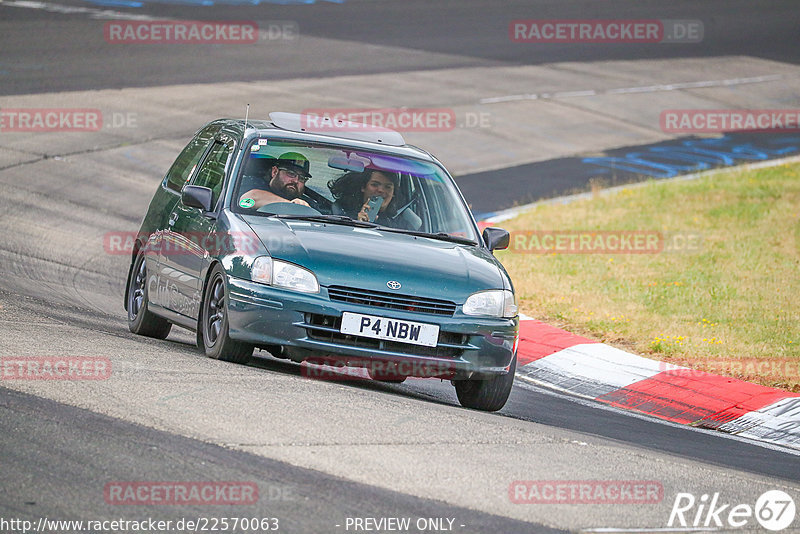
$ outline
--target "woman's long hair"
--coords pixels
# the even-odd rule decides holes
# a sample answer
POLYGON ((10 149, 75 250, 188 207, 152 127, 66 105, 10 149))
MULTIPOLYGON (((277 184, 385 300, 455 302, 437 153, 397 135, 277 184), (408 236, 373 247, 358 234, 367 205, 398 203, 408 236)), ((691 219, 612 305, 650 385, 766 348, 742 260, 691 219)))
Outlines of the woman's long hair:
POLYGON ((373 172, 379 172, 389 178, 393 183, 395 187, 394 195, 391 202, 384 208, 383 213, 390 217, 394 215, 396 210, 399 185, 399 175, 394 172, 375 169, 367 169, 361 172, 348 172, 338 178, 329 181, 328 186, 336 202, 347 212, 358 213, 364 203, 362 190, 370 179, 373 172))

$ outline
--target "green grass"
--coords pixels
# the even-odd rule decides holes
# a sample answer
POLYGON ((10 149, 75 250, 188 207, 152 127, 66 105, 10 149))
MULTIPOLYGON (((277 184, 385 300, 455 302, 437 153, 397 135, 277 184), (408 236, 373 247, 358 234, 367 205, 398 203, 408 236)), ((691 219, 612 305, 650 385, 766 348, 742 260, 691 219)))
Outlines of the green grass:
POLYGON ((647 356, 785 389, 800 391, 800 165, 786 165, 751 171, 729 171, 690 181, 665 182, 651 181, 644 185, 563 205, 541 205, 501 225, 512 232, 512 249, 515 232, 532 230, 549 231, 656 231, 699 238, 693 251, 668 251, 652 254, 532 254, 511 250, 497 253, 513 278, 523 313, 647 356), (772 362, 773 368, 765 370, 736 364, 756 359, 772 362))

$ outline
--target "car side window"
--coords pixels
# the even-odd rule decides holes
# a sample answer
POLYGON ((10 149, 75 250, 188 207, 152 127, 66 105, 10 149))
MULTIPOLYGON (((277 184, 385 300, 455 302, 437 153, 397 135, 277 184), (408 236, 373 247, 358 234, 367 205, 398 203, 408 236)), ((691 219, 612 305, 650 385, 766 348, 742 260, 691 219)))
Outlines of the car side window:
POLYGON ((212 201, 212 206, 215 206, 220 195, 224 183, 226 168, 231 154, 233 150, 232 144, 228 144, 218 141, 216 141, 209 152, 195 178, 191 184, 210 188, 213 192, 212 201))
POLYGON ((179 193, 191 176, 206 149, 220 128, 219 124, 213 124, 201 130, 183 150, 179 155, 168 172, 165 183, 166 187, 179 193))

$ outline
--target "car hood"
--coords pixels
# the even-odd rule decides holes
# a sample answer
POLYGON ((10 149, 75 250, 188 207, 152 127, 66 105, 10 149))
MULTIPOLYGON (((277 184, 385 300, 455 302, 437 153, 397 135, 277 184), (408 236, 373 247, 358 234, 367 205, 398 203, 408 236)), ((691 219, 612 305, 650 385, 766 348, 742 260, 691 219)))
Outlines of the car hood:
POLYGON ((481 247, 398 233, 336 224, 250 216, 245 219, 273 257, 302 266, 313 271, 322 286, 334 285, 386 292, 389 280, 399 282, 401 286, 397 293, 463 302, 469 294, 480 290, 504 288, 500 264, 489 251, 481 247))

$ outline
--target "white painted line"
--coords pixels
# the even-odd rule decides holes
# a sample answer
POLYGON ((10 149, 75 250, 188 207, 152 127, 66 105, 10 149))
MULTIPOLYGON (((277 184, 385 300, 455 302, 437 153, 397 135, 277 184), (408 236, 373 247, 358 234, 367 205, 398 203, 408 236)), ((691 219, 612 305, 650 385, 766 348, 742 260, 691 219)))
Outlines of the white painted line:
POLYGON ((661 532, 711 532, 721 530, 720 528, 712 527, 668 527, 646 528, 628 528, 606 527, 594 528, 582 529, 581 532, 610 533, 638 533, 661 532))
MULTIPOLYGON (((515 375, 515 385, 517 385, 517 378, 530 383, 525 385, 527 389, 537 390, 529 385, 534 384, 540 388, 544 388, 552 395, 566 398, 587 406, 600 407, 607 406, 616 410, 627 413, 637 413, 599 403, 595 400, 596 396, 579 392, 560 386, 549 381, 526 373, 527 366, 517 368, 515 375)), ((648 419, 655 419, 655 416, 649 416, 648 419)))
POLYGON ((551 93, 508 95, 504 96, 483 98, 479 100, 479 104, 492 104, 512 101, 580 97, 603 95, 628 94, 662 92, 688 89, 730 86, 777 81, 783 79, 784 75, 765 75, 761 76, 690 82, 681 82, 665 84, 619 88, 604 90, 584 90, 566 91, 551 93))
POLYGON ((553 98, 565 98, 587 96, 593 96, 598 93, 594 90, 585 90, 581 91, 569 91, 557 92, 553 94, 553 98))
MULTIPOLYGON (((85 7, 77 7, 54 3, 49 3, 32 0, 0 0, 0 6, 4 6, 44 10, 50 12, 65 14, 87 14, 90 18, 104 20, 158 21, 177 20, 170 17, 164 17, 156 18, 148 15, 144 15, 121 12, 107 9, 100 9, 85 7)), ((271 41, 268 30, 259 29, 258 34, 259 38, 259 42, 267 42, 271 41)))
POLYGON ((486 104, 506 102, 512 101, 527 100, 535 100, 539 98, 539 96, 535 94, 523 94, 521 95, 514 95, 502 97, 497 97, 481 99, 479 102, 482 104, 486 104))
POLYGON ((88 14, 92 18, 98 19, 121 20, 155 20, 151 17, 146 15, 140 15, 121 12, 113 10, 71 6, 54 3, 25 0, 0 0, 0 6, 14 7, 45 10, 45 11, 64 14, 88 14))

